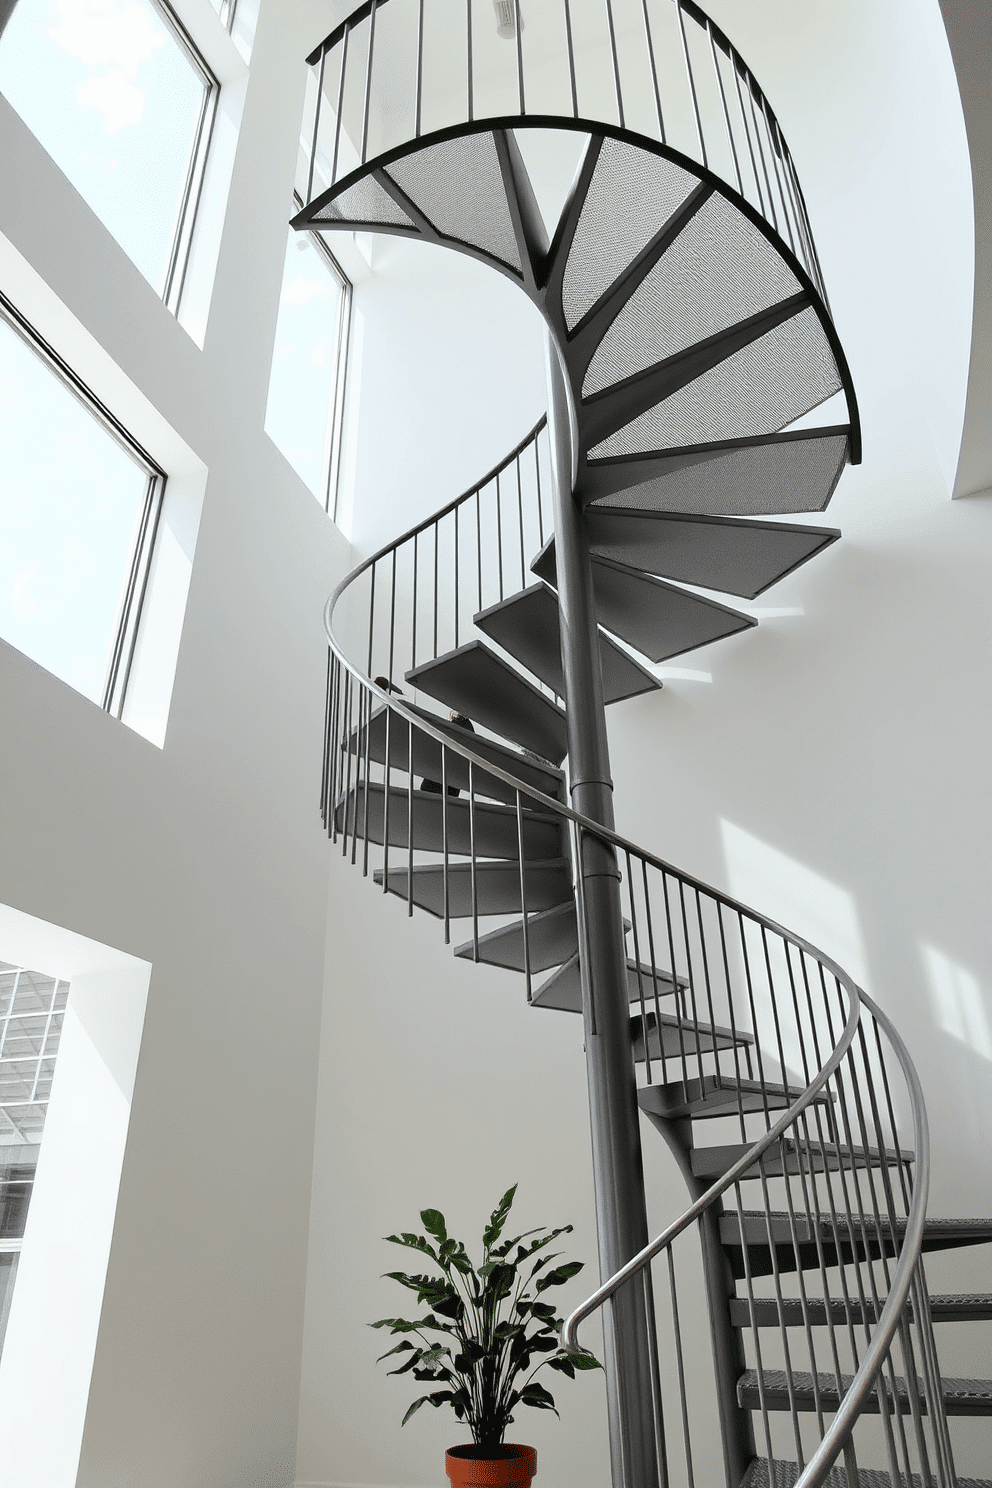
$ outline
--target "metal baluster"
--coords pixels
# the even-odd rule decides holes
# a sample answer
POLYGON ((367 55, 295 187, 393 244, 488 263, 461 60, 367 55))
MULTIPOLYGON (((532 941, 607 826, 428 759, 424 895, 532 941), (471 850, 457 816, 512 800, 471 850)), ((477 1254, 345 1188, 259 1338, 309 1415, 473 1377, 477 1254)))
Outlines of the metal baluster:
POLYGON ((770 114, 767 99, 762 97, 762 108, 768 132, 773 167, 780 200, 782 205, 782 214, 790 244, 795 253, 796 243, 788 210, 788 205, 782 181, 782 176, 777 162, 782 158, 783 144, 774 114, 770 114))
POLYGON ((478 585, 478 603, 477 608, 480 612, 483 608, 482 550, 481 533, 481 502, 480 489, 476 487, 475 494, 477 553, 478 585))
POLYGON ((388 700, 385 706, 385 738, 383 779, 384 791, 383 822, 383 894, 388 892, 390 805, 391 764, 391 735, 392 707, 388 700))
POLYGON ((688 46, 682 4, 682 0, 676 0, 676 5, 682 45, 682 49, 692 101, 698 140, 701 154, 702 164, 708 168, 708 162, 702 128, 700 113, 688 46))
POLYGON ((415 138, 419 138, 421 134, 422 106, 423 56, 424 26, 424 6, 425 0, 419 0, 418 17, 417 68, 416 77, 415 118, 415 138))
POLYGON ((534 445, 538 520, 539 530, 539 544, 542 550, 544 546, 544 530, 542 500, 542 492, 540 474, 539 435, 535 438, 534 445))
MULTIPOLYGON (((351 814, 351 862, 353 866, 356 861, 358 837, 359 791, 363 789, 363 799, 367 798, 368 786, 367 778, 362 783, 362 755, 360 749, 356 749, 356 758, 355 781, 353 795, 353 806, 350 801, 346 806, 346 826, 348 812, 351 814)), ((358 701, 357 739, 361 740, 366 707, 366 699, 370 696, 362 683, 355 681, 358 701)))
MULTIPOLYGON (((347 856, 351 783, 352 752, 349 747, 347 754, 347 764, 343 804, 342 841, 342 856, 347 856)), ((353 695, 353 686, 351 674, 347 673, 345 679, 345 715, 347 719, 346 731, 350 743, 353 719, 352 709, 353 695)))
POLYGON ((331 688, 333 667, 335 659, 328 646, 326 670, 324 720, 322 754, 321 803, 322 824, 327 828, 328 818, 328 797, 330 753, 331 688))
POLYGON ((648 8, 648 0, 642 0, 642 7, 644 27, 656 107, 656 111, 660 140, 663 145, 667 143, 660 93, 653 39, 648 8))
POLYGON ((701 1094, 704 1089, 703 1051, 701 1045, 699 1013, 696 992, 696 978, 694 974, 688 922, 685 905, 685 885, 683 880, 679 877, 679 902, 682 926, 682 933, 686 956, 686 968, 689 994, 691 999, 691 1022, 695 1045, 696 1058, 701 1094))
POLYGON ((477 883, 477 868, 475 822, 475 791, 473 762, 469 759, 468 767, 469 810, 472 914, 473 928, 473 960, 479 962, 479 945, 477 883))
POLYGON ((519 453, 515 458, 518 505, 518 513, 521 578, 521 588, 526 587, 524 528, 520 459, 519 453))
POLYGON ((419 566, 418 555, 418 543, 419 533, 415 533, 413 540, 413 574, 412 597, 411 642, 411 669, 416 668, 417 636, 417 610, 419 566))
MULTIPOLYGON (((668 886, 668 874, 662 870, 662 881, 670 954, 670 958, 673 981, 677 987, 678 966, 675 950, 672 917, 668 886)), ((687 1093, 689 1079, 684 1034, 680 1025, 679 1034, 679 1052, 683 1081, 687 1093)), ((684 1014, 684 1000, 677 998, 681 1018, 684 1014)))
POLYGON ((501 500, 500 476, 498 471, 496 477, 496 505, 498 549, 499 587, 499 598, 501 602, 504 597, 503 558, 502 531, 501 500))
POLYGON ((365 166, 367 155, 368 129, 369 124, 375 29, 377 7, 380 0, 371 0, 369 39, 364 104, 361 151, 361 164, 365 166))
POLYGON ((453 561, 454 573, 454 592, 453 596, 454 618, 454 646, 457 650, 459 643, 459 626, 460 604, 459 571, 459 509, 457 505, 454 510, 454 557, 453 561))
POLYGON ((517 788, 515 796, 521 904, 523 952, 527 1002, 532 1000, 532 980, 529 949, 528 911, 526 891, 525 862, 525 850, 521 792, 517 788))
POLYGON ((612 0, 605 0, 613 70, 615 91, 615 98, 618 115, 618 121, 621 128, 625 128, 625 123, 619 65, 612 5, 612 0))
POLYGON ((524 83, 521 16, 520 11, 520 0, 514 0, 515 15, 516 49, 518 85, 518 102, 520 115, 526 114, 524 83))
POLYGON ((439 554, 438 550, 439 538, 439 524, 436 520, 433 525, 434 535, 434 575, 433 598, 433 657, 436 658, 438 654, 438 572, 439 554))
POLYGON ((393 679, 395 640, 396 581, 397 552, 395 546, 392 551, 390 609, 390 621, 388 659, 387 679, 391 685, 393 679))
POLYGON ((407 839, 408 905, 408 917, 413 917, 413 889, 414 867, 413 861, 414 845, 414 772, 412 766, 412 759, 408 750, 407 771, 408 782, 407 787, 407 839))
POLYGON ((777 232, 778 225, 767 165, 762 147, 760 132, 758 126, 754 90, 757 85, 748 69, 747 80, 747 91, 751 116, 754 127, 755 141, 766 189, 771 222, 777 232))
POLYGON ((370 578, 370 592, 369 615, 368 643, 366 673, 370 678, 373 674, 373 647, 375 612, 375 591, 378 562, 372 563, 370 578))
MULTIPOLYGON (((640 957, 636 907, 634 902, 633 877, 629 850, 625 850, 625 858, 627 873, 628 897, 634 945, 634 958, 636 969, 638 992, 638 1001, 644 1052, 646 1084, 651 1084, 650 1032, 645 1001, 640 957)), ((662 1040, 662 1030, 659 1017, 658 1023, 659 1045, 662 1040)))
MULTIPOLYGON (((366 784, 363 827, 363 877, 368 877, 369 839, 369 784, 371 777, 371 738, 374 701, 373 693, 369 692, 364 740, 364 772, 366 784)), ((358 742, 360 748, 361 735, 358 742)))
POLYGON ((573 39, 570 4, 570 0, 564 0, 567 52, 573 117, 578 118, 577 90, 574 57, 573 39))
POLYGON ((729 110, 724 83, 717 53, 713 32, 712 22, 707 19, 707 27, 714 70, 718 83, 729 141, 740 193, 744 195, 743 183, 737 149, 730 118, 729 110))
POLYGON ((450 944, 450 879, 448 817, 448 792, 447 745, 441 744, 441 793, 443 856, 443 901, 444 945, 450 944))
POLYGON ((668 1263, 673 1325, 676 1353, 676 1361, 679 1385, 686 1469, 687 1488, 694 1488, 694 1479, 683 1351, 680 1324, 673 1250, 673 1245, 669 1244, 666 1248, 668 1263))
POLYGON ((748 148, 760 211, 765 215, 764 203, 756 160, 741 89, 741 78, 746 66, 735 50, 732 57, 734 79, 743 129, 748 148))
MULTIPOLYGON (((646 860, 641 857, 642 883, 648 938, 648 943, 655 1011, 659 1026, 661 1026, 661 1007, 653 929, 653 920, 646 860)), ((662 1051, 660 1056, 664 1071, 666 1057, 662 1051)), ((675 973, 673 969, 673 991, 676 984, 674 980, 675 973)))
POLYGON ((319 127, 323 94, 323 89, 327 51, 326 46, 321 52, 317 81, 317 91, 313 126, 312 141, 308 171, 306 199, 307 205, 313 199, 313 183, 317 150, 319 134, 319 127))
POLYGON ((332 677, 332 686, 329 701, 331 712, 331 744, 329 798, 329 816, 327 824, 327 830, 332 842, 336 842, 336 811, 337 785, 340 769, 339 705, 340 683, 340 664, 336 655, 333 660, 332 677))
POLYGON ((466 0, 466 43, 468 122, 473 122, 474 112, 473 79, 472 23, 472 0, 466 0))
MULTIPOLYGON (((348 52, 351 30, 351 24, 346 22, 343 37, 336 117, 334 143, 332 160, 330 185, 336 184, 340 142, 342 129, 343 107, 348 52)), ((315 139, 315 152, 317 143, 315 139)))
MULTIPOLYGON (((659 1485, 665 1485, 669 1482, 667 1444, 666 1439, 657 1334, 657 1324, 655 1312, 651 1268, 649 1264, 640 1270, 644 1299, 646 1334, 648 1347, 654 1427, 659 1467, 659 1485)), ((694 1488, 690 1479, 688 1488, 694 1488)))

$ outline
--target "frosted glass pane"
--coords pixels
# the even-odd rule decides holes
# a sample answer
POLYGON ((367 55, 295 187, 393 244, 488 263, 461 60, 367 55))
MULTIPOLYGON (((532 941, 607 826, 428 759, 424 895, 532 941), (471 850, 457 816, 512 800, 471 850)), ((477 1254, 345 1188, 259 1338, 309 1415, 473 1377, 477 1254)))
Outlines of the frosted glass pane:
POLYGON ((0 41, 0 90, 156 291, 163 291, 205 88, 202 78, 151 0, 19 0, 0 41))
POLYGON ((292 232, 287 249, 270 380, 265 429, 307 486, 322 502, 325 498, 328 461, 327 440, 332 421, 338 364, 338 344, 342 285, 325 257, 306 237, 292 232))
POLYGON ((119 608, 149 477, 7 323, 0 322, 0 636, 95 702, 101 702, 119 608))

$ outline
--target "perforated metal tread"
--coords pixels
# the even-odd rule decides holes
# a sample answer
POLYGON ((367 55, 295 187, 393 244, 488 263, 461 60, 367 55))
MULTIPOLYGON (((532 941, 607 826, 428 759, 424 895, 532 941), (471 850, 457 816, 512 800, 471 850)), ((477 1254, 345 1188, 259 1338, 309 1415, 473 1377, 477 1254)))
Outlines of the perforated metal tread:
MULTIPOLYGON (((578 955, 574 954, 532 994, 532 1005, 582 1014, 581 980, 578 955)), ((675 990, 670 974, 657 969, 652 973, 652 966, 641 963, 639 976, 637 961, 627 957, 628 996, 631 1003, 639 1003, 642 995, 646 1003, 653 1003, 656 987, 658 997, 672 996, 675 990)), ((688 986, 684 978, 678 978, 679 987, 688 986)))
MULTIPOLYGON (((838 1408, 841 1396, 851 1387, 854 1375, 842 1375, 840 1394, 836 1375, 824 1373, 813 1374, 795 1370, 792 1375, 792 1399, 797 1410, 805 1412, 817 1410, 817 1393, 823 1410, 832 1412, 838 1408)), ((986 1416, 992 1414, 992 1380, 944 1376, 941 1381, 945 1413, 954 1416, 986 1416)), ((771 1410, 791 1410, 788 1377, 784 1371, 764 1370, 761 1374, 765 1407, 771 1410)), ((737 1387, 738 1402, 744 1409, 761 1410, 758 1371, 750 1370, 741 1375, 737 1387)), ((890 1404, 902 1414, 909 1414, 911 1397, 907 1379, 897 1378, 894 1382, 880 1375, 890 1404)), ((874 1389, 861 1407, 865 1414, 879 1414, 881 1404, 874 1389)), ((914 1395, 926 1415, 923 1379, 918 1379, 914 1395)))
POLYGON ((832 426, 820 429, 760 437, 744 444, 710 443, 683 451, 614 460, 588 462, 580 473, 577 494, 583 503, 695 514, 744 517, 820 511, 826 508, 848 460, 850 432, 846 426, 832 426))
MULTIPOLYGON (((830 1171, 911 1162, 914 1156, 911 1152, 879 1151, 837 1146, 815 1142, 804 1142, 800 1145, 791 1139, 782 1139, 767 1150, 760 1160, 744 1173, 741 1181, 781 1175, 830 1171)), ((690 1155, 691 1168, 694 1176, 712 1181, 722 1176, 751 1149, 751 1144, 731 1144, 692 1148, 690 1155)))
MULTIPOLYGON (((544 971, 576 955, 578 947, 576 912, 574 900, 541 913, 530 915, 527 922, 527 947, 532 972, 544 971)), ((518 921, 480 936, 478 940, 478 961, 523 973, 525 969, 524 940, 522 922, 518 921)), ((454 947, 454 955, 469 960, 476 960, 474 939, 454 947)))
MULTIPOLYGON (((545 583, 538 583, 477 614, 473 622, 499 645, 560 696, 565 697, 565 685, 560 656, 558 598, 545 583)), ((600 637, 600 658, 605 702, 609 704, 662 687, 656 679, 601 632, 600 637)))
POLYGON ((441 234, 455 242, 468 243, 520 271, 521 263, 493 134, 485 131, 435 143, 411 152, 390 164, 386 172, 441 234))
MULTIPOLYGON (((769 1470, 768 1459, 760 1458, 751 1462, 739 1488, 793 1488, 800 1474, 799 1464, 791 1462, 775 1461, 769 1470)), ((891 1475, 885 1470, 859 1467, 857 1473, 858 1488, 893 1488, 891 1475)), ((833 1468, 824 1481, 824 1488, 851 1488, 846 1470, 842 1466, 833 1468)), ((992 1480, 968 1478, 957 1475, 958 1488, 992 1488, 992 1480)), ((914 1473, 909 1481, 909 1488, 932 1488, 932 1480, 925 1486, 920 1475, 914 1473)), ((900 1488, 907 1488, 906 1479, 902 1477, 900 1488)))
MULTIPOLYGON (((445 850, 444 825, 447 820, 447 850, 454 855, 469 855, 474 850, 477 857, 519 860, 518 824, 523 837, 524 856, 528 859, 545 860, 562 856, 562 827, 556 817, 522 808, 519 825, 515 807, 479 801, 473 807, 466 796, 445 799, 436 793, 392 787, 389 792, 389 846, 407 848, 411 820, 413 847, 418 850, 441 852, 445 850)), ((386 795, 382 784, 361 784, 339 801, 335 815, 338 828, 382 844, 384 835, 386 795)))
MULTIPOLYGON (((447 865, 447 913, 454 918, 465 918, 476 912, 479 916, 519 914, 522 907, 519 863, 487 860, 474 865, 462 862, 447 865), (473 908, 473 879, 475 891, 475 912, 473 908)), ((527 863, 524 876, 527 908, 533 910, 545 910, 571 901, 571 869, 566 859, 527 863)), ((412 877, 412 903, 441 919, 445 913, 445 870, 443 865, 414 866, 412 877)), ((389 868, 386 878, 389 892, 407 901, 411 882, 408 867, 389 868)), ((381 886, 384 878, 383 870, 374 870, 374 881, 381 886)))
MULTIPOLYGON (((821 1326, 827 1323, 876 1322, 881 1312, 882 1303, 877 1306, 872 1300, 833 1298, 826 1300, 820 1297, 808 1298, 805 1304, 798 1298, 785 1298, 780 1305, 775 1298, 755 1299, 753 1306, 746 1297, 731 1299, 728 1307, 732 1326, 749 1327, 753 1323, 760 1327, 804 1326, 807 1319, 812 1326, 821 1326)), ((992 1294, 959 1294, 930 1296, 930 1313, 933 1323, 983 1321, 992 1319, 992 1294)), ((913 1318, 913 1306, 910 1302, 906 1316, 913 1318)))
POLYGON ((706 1075, 687 1080, 646 1086, 638 1090, 638 1104, 646 1114, 668 1120, 685 1118, 714 1118, 746 1112, 760 1112, 787 1108, 803 1094, 803 1087, 777 1085, 766 1082, 764 1086, 751 1079, 737 1080, 730 1076, 706 1075))
POLYGON ((639 1012, 630 1020, 635 1062, 643 1062, 647 1059, 694 1058, 697 1054, 743 1046, 753 1043, 751 1035, 670 1014, 661 1014, 660 1019, 655 1009, 646 1012, 648 1038, 644 1037, 643 1019, 639 1012))
MULTIPOLYGON (((601 623, 657 664, 755 626, 758 622, 735 610, 604 557, 594 556, 591 563, 596 613, 601 623)), ((555 547, 553 538, 531 566, 551 585, 557 582, 555 547)))
MULTIPOLYGON (((778 1270, 783 1273, 817 1268, 822 1263, 830 1266, 868 1257, 894 1256, 900 1248, 905 1230, 905 1220, 848 1219, 840 1215, 809 1219, 804 1213, 791 1216, 783 1212, 768 1215, 758 1211, 728 1211, 719 1218, 719 1235, 735 1278, 742 1279, 746 1274, 742 1242, 742 1223, 751 1275, 773 1275, 772 1244, 778 1270)), ((992 1219, 926 1220, 921 1248, 926 1252, 959 1248, 992 1242, 992 1219)))
MULTIPOLYGON (((528 758, 512 748, 474 735, 423 708, 407 703, 409 711, 428 722, 443 734, 553 799, 564 800, 564 775, 557 767, 528 758)), ((373 713, 366 740, 366 727, 355 727, 349 737, 349 751, 363 767, 367 747, 369 760, 381 765, 385 762, 387 737, 387 709, 383 707, 373 713)), ((442 774, 441 746, 413 725, 412 769, 414 774, 439 782, 442 774)), ((389 763, 394 768, 405 770, 409 767, 411 725, 393 711, 388 731, 389 763)), ((516 792, 513 787, 477 768, 473 773, 475 794, 514 805, 516 792)), ((468 764, 452 751, 447 754, 447 784, 467 791, 469 784, 468 764)))
POLYGON ((565 712, 519 672, 480 641, 473 641, 406 672, 406 679, 409 684, 427 693, 452 710, 460 712, 474 721, 558 766, 567 753, 567 725, 565 712))
POLYGON ((595 506, 588 509, 586 515, 591 553, 638 570, 681 582, 753 599, 837 540, 841 533, 835 529, 779 523, 660 513, 635 509, 612 509, 595 506))

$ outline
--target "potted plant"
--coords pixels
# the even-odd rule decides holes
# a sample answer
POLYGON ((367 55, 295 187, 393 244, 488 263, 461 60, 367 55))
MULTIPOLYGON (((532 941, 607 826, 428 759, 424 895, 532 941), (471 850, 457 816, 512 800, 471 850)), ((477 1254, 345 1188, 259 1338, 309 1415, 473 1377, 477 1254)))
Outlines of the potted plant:
POLYGON ((546 1249, 557 1237, 572 1230, 571 1224, 551 1230, 543 1226, 505 1240, 502 1235, 516 1191, 516 1184, 503 1195, 483 1233, 483 1258, 476 1268, 462 1243, 448 1235, 444 1217, 437 1209, 425 1209, 420 1216, 428 1235, 405 1232, 385 1239, 428 1256, 440 1275, 387 1272, 388 1276, 416 1294, 418 1305, 426 1305, 426 1314, 415 1319, 385 1318, 369 1325, 405 1337, 379 1358, 409 1355, 391 1374, 407 1374, 436 1387, 413 1402, 403 1418, 403 1425, 424 1405, 452 1407, 458 1420, 467 1423, 474 1441, 447 1450, 445 1468, 454 1488, 527 1488, 536 1470, 535 1449, 503 1441, 517 1405, 556 1411, 553 1395, 534 1376, 545 1367, 568 1376, 601 1366, 590 1352, 565 1353, 558 1342, 563 1321, 541 1296, 576 1275, 584 1263, 574 1261, 552 1266, 559 1255, 546 1249))

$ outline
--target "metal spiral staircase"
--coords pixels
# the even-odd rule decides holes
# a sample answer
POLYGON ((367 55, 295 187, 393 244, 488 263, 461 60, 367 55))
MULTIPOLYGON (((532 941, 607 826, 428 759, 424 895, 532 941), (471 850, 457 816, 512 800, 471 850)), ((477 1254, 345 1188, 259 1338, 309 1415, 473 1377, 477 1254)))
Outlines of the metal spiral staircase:
POLYGON ((992 1296, 930 1296, 922 1253, 992 1242, 992 1220, 927 1219, 928 1124, 916 1073, 891 1022, 827 955, 615 833, 604 706, 661 686, 650 666, 748 629, 754 618, 713 595, 755 597, 838 538, 837 531, 780 516, 823 511, 847 462, 861 459, 858 414, 794 165, 772 108, 730 39, 690 0, 540 0, 450 0, 368 0, 312 54, 301 229, 391 232, 468 253, 513 280, 542 312, 548 329, 549 414, 493 472, 349 574, 327 605, 330 652, 322 810, 330 834, 383 891, 470 933, 454 954, 521 973, 531 1005, 584 1016, 602 1285, 566 1324, 573 1345, 583 1317, 603 1309, 614 1485, 635 1488, 715 1482, 712 1423, 718 1419, 726 1488, 978 1484, 956 1476, 947 1417, 992 1412, 992 1381, 940 1377, 933 1325, 992 1320, 992 1296), (661 1132, 683 1173, 691 1203, 679 1220, 648 1242, 637 1110, 661 1132), (526 160, 533 130, 573 139, 580 163, 558 219, 546 227, 526 160), (686 1336, 687 1317, 705 1296, 710 1347, 686 1336), (807 416, 825 404, 842 412, 817 425, 807 416))

